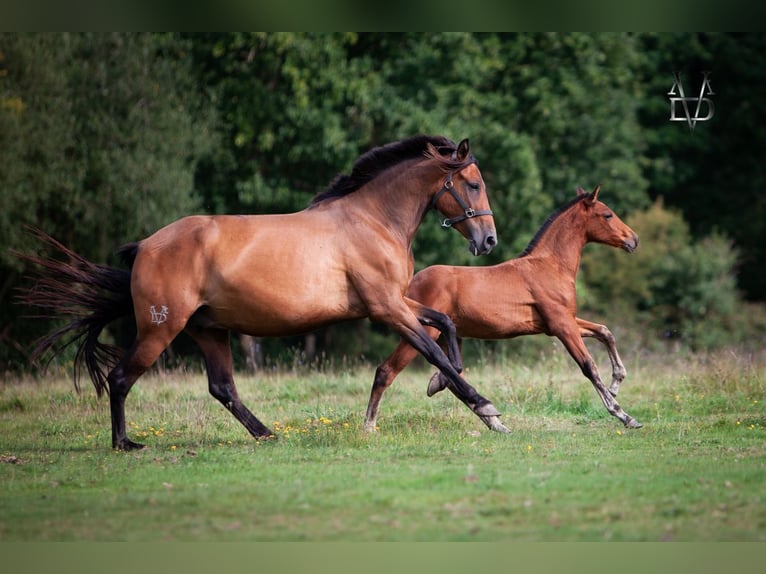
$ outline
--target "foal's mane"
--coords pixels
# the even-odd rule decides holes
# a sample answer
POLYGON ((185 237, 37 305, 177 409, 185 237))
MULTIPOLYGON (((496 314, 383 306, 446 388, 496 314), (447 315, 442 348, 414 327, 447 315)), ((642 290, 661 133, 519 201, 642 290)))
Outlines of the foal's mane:
POLYGON ((441 136, 419 135, 371 149, 358 158, 354 164, 350 175, 340 174, 331 182, 327 189, 317 194, 311 201, 309 207, 350 194, 371 181, 385 170, 399 163, 407 160, 426 157, 436 160, 445 171, 458 169, 476 161, 471 153, 466 160, 461 162, 451 158, 458 146, 446 137, 441 136))
POLYGON ((581 201, 582 201, 589 195, 583 194, 578 196, 559 208, 551 214, 540 228, 524 250, 518 257, 523 257, 529 255, 537 245, 545 233, 559 216, 581 201))

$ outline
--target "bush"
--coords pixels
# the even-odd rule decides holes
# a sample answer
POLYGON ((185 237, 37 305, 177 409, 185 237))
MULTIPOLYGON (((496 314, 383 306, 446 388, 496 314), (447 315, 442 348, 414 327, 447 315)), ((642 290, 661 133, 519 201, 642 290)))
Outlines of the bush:
POLYGON ((642 327, 646 343, 658 340, 677 341, 693 350, 701 350, 749 340, 755 337, 764 312, 756 306, 746 306, 737 291, 735 273, 738 255, 728 239, 716 232, 695 242, 681 213, 665 208, 660 198, 647 210, 635 213, 625 220, 639 235, 641 243, 638 252, 630 257, 619 251, 597 246, 587 247, 582 260, 582 283, 588 286, 581 294, 580 303, 585 313, 590 311, 617 321, 642 327))

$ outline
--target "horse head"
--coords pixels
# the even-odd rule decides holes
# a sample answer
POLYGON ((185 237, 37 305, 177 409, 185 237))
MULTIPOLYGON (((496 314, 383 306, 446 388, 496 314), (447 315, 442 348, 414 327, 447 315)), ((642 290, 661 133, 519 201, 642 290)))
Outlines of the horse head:
POLYGON ((585 196, 581 203, 586 214, 586 241, 601 243, 621 248, 630 253, 634 252, 638 246, 639 239, 636 233, 626 224, 605 204, 598 200, 601 185, 597 185, 592 193, 588 193, 579 186, 577 190, 578 196, 585 196))
MULTIPOLYGON (((448 174, 440 190, 436 192, 431 201, 431 206, 446 216, 441 225, 446 228, 455 227, 469 242, 469 250, 473 255, 488 254, 497 243, 497 235, 484 181, 475 158, 470 152, 468 139, 463 139, 449 158, 441 156, 441 160, 448 174)), ((434 150, 429 155, 434 158, 439 157, 434 150)))

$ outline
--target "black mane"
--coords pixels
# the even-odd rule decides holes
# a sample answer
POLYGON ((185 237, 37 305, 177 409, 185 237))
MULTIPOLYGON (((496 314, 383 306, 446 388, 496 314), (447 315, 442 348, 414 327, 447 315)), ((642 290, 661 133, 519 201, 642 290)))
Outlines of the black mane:
POLYGON ((325 190, 317 194, 310 202, 310 206, 314 206, 324 201, 338 198, 352 193, 371 181, 384 170, 403 161, 416 158, 422 158, 429 148, 429 144, 433 145, 441 155, 449 156, 458 148, 454 142, 443 136, 435 136, 419 135, 371 149, 365 153, 355 162, 350 175, 342 174, 338 175, 325 190))
POLYGON ((524 250, 518 257, 523 257, 529 255, 537 245, 544 234, 558 217, 574 205, 588 197, 587 193, 582 195, 579 195, 552 213, 540 228, 524 250))

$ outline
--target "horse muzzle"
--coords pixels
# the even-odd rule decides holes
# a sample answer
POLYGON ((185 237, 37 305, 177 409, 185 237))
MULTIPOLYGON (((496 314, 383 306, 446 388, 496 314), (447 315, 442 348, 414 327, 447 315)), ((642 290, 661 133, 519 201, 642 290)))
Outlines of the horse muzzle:
POLYGON ((638 247, 639 243, 639 239, 637 235, 633 233, 633 236, 627 239, 623 243, 622 248, 629 253, 633 253, 638 247))
POLYGON ((469 242, 469 251, 475 256, 489 254, 497 243, 497 236, 493 233, 486 233, 479 241, 472 238, 469 242))

